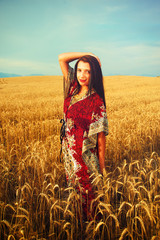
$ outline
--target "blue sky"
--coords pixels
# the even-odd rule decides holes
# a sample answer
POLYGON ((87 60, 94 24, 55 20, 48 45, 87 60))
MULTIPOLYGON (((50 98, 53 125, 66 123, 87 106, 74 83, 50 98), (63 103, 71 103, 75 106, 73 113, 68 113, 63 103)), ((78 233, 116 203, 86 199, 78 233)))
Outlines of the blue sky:
POLYGON ((58 62, 58 53, 73 51, 91 52, 99 56, 102 63, 102 71, 105 76, 114 75, 160 76, 160 0, 0 0, 0 72, 12 73, 24 75, 36 74, 51 75, 61 75, 60 68, 58 62))

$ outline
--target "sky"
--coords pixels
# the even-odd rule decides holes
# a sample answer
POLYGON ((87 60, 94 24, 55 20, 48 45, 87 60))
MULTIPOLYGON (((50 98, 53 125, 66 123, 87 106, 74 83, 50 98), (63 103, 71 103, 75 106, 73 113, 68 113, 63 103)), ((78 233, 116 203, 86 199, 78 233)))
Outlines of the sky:
MULTIPOLYGON (((100 58, 102 65, 103 76, 118 75, 155 76, 160 76, 160 0, 0 0, 0 72, 18 74, 25 76, 34 74, 51 75, 62 75, 58 62, 58 54, 65 52, 92 52, 100 58)), ((70 66, 74 66, 73 62, 70 66)))

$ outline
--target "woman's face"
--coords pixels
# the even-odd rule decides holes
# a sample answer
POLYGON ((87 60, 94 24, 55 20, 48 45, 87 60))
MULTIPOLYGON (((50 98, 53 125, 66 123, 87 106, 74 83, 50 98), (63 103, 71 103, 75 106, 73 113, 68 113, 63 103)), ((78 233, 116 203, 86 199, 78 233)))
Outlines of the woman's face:
POLYGON ((89 84, 90 79, 91 75, 91 68, 89 63, 87 62, 80 61, 77 66, 77 79, 81 87, 86 86, 90 85, 89 84))

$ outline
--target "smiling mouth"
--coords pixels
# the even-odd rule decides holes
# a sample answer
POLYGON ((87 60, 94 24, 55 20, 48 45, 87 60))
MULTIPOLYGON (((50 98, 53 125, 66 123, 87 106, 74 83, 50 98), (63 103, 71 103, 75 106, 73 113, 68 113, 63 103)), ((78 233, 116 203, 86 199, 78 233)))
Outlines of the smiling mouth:
POLYGON ((87 80, 80 79, 80 82, 85 82, 87 80))

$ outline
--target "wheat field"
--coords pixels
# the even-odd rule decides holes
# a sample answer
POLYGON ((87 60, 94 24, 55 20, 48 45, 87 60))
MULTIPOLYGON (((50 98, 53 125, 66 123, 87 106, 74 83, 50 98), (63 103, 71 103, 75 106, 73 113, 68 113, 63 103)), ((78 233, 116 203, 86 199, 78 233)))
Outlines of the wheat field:
POLYGON ((160 239, 160 110, 160 77, 116 76, 104 77, 104 82, 109 128, 109 134, 106 140, 106 172, 104 176, 98 175, 93 181, 96 193, 96 198, 90 208, 96 201, 97 205, 94 218, 85 222, 82 218, 81 196, 73 188, 68 188, 66 184, 64 167, 59 158, 60 148, 60 120, 63 115, 63 82, 61 76, 46 76, 41 77, 28 77, 6 78, 0 79, 0 239, 9 240, 35 240, 39 239, 60 240, 94 240, 112 240, 116 239, 156 240, 160 239))

